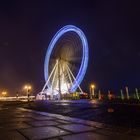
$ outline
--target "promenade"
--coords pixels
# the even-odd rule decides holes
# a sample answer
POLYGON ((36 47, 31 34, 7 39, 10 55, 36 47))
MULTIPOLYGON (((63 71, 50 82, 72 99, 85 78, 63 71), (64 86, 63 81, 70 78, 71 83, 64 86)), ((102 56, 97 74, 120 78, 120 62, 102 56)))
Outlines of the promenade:
POLYGON ((88 121, 80 119, 68 117, 61 115, 54 114, 43 112, 35 111, 27 109, 15 107, 1 107, 0 110, 0 140, 39 140, 43 139, 58 140, 140 140, 140 130, 138 129, 131 129, 123 127, 117 127, 110 125, 105 124, 92 121, 88 121))

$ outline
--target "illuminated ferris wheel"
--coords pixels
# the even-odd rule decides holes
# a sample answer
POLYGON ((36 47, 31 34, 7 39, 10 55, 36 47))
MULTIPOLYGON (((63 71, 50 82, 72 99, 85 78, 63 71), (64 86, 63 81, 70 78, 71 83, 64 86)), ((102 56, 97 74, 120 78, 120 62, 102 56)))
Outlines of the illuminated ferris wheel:
POLYGON ((80 89, 80 85, 85 75, 87 69, 88 63, 88 45, 87 40, 84 34, 78 27, 71 25, 67 25, 60 29, 55 35, 52 39, 48 47, 45 59, 44 68, 45 84, 41 92, 43 94, 51 95, 53 97, 54 95, 58 95, 60 99, 61 94, 68 93, 72 93, 79 89, 81 93, 82 92, 83 92, 81 88, 80 89))

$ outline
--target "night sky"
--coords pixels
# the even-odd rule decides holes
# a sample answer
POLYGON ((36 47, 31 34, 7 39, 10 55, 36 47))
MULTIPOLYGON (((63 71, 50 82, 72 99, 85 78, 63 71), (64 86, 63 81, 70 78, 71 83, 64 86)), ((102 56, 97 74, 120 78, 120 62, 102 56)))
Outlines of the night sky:
POLYGON ((105 93, 108 89, 117 93, 122 88, 127 85, 131 89, 138 87, 140 90, 140 4, 139 0, 94 0, 90 1, 86 0, 76 0, 72 1, 62 0, 40 0, 16 1, 4 1, 4 3, 0 2, 0 90, 7 89, 11 95, 15 95, 16 91, 20 91, 25 83, 31 83, 34 88, 34 93, 39 92, 44 84, 44 59, 48 44, 55 33, 62 27, 68 24, 72 24, 82 29, 88 39, 90 55, 88 70, 84 80, 81 85, 84 90, 88 92, 89 84, 93 81, 96 85, 96 89, 100 89, 105 93))

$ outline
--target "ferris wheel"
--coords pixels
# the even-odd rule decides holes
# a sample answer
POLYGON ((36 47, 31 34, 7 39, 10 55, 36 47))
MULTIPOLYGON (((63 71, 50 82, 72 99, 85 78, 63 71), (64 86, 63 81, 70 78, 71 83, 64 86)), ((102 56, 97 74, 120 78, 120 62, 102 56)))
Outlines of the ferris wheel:
POLYGON ((83 92, 81 88, 80 89, 80 85, 85 75, 87 69, 89 56, 88 55, 88 43, 85 35, 82 30, 75 26, 71 25, 66 25, 57 32, 52 39, 48 47, 47 52, 45 57, 44 70, 45 84, 41 92, 42 93, 44 93, 52 95, 59 95, 59 97, 64 93, 72 93, 79 89, 81 93, 82 92, 83 92))

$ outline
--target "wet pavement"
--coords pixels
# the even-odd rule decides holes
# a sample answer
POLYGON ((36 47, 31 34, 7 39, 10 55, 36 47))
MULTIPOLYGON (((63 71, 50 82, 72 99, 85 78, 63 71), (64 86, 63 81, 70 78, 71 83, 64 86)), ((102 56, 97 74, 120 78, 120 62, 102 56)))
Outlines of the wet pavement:
POLYGON ((121 103, 113 101, 114 102, 99 102, 96 100, 88 101, 90 100, 78 100, 72 101, 62 100, 61 102, 53 101, 37 101, 30 104, 30 106, 23 106, 29 109, 46 112, 57 114, 60 114, 66 116, 78 118, 86 120, 95 121, 117 126, 121 126, 135 128, 140 128, 140 102, 139 104, 135 104, 122 102, 121 103))
POLYGON ((140 138, 140 129, 134 129, 127 127, 117 127, 112 125, 108 125, 104 123, 100 123, 98 122, 74 118, 62 115, 54 114, 50 113, 31 110, 23 108, 21 108, 13 106, 12 107, 8 106, 10 107, 1 107, 0 112, 0 140, 39 140, 43 139, 62 140, 94 140, 92 139, 99 140, 113 140, 111 139, 118 140, 125 140, 123 139, 130 140, 139 140, 140 138))

